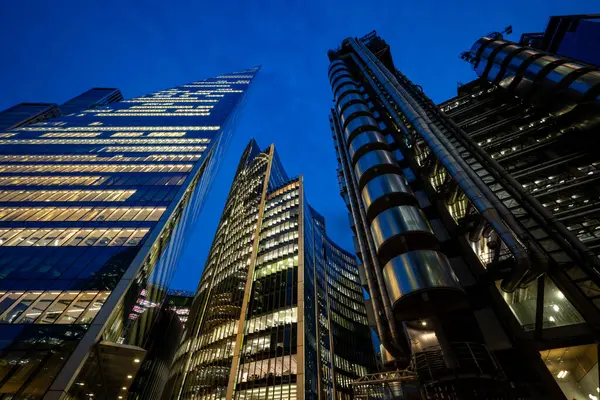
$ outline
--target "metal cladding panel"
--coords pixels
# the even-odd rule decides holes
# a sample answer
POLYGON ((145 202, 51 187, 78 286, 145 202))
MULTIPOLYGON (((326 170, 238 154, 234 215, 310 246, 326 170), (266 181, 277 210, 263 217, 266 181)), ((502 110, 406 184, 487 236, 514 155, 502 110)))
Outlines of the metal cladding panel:
POLYGON ((366 131, 355 136, 348 146, 349 153, 352 159, 359 156, 370 148, 388 149, 388 145, 383 135, 375 131, 366 131))
POLYGON ((362 96, 360 93, 346 92, 347 93, 345 96, 338 98, 337 107, 338 112, 341 112, 348 104, 357 103, 359 102, 364 104, 364 100, 362 96))
POLYGON ((495 56, 491 57, 493 52, 501 46, 503 46, 507 43, 503 41, 494 41, 484 48, 481 55, 480 61, 476 68, 477 73, 481 76, 485 71, 489 64, 495 62, 495 56))
POLYGON ((402 319, 424 318, 438 312, 452 309, 461 305, 465 300, 465 294, 458 279, 454 273, 446 256, 439 252, 430 250, 418 250, 405 253, 392 259, 383 267, 383 275, 390 300, 393 305, 395 315, 402 319))
POLYGON ((535 59, 527 68, 524 75, 532 79, 536 77, 543 69, 553 62, 560 61, 561 59, 551 56, 542 56, 542 57, 535 59))
POLYGON ((386 210, 375 217, 371 225, 371 232, 378 248, 387 241, 399 235, 405 235, 417 232, 425 232, 433 235, 432 229, 423 213, 419 208, 412 206, 397 206, 386 210))
POLYGON ((512 57, 515 52, 522 48, 515 45, 508 45, 500 50, 498 54, 495 57, 495 64, 490 70, 488 74, 488 79, 491 81, 497 81, 502 79, 506 73, 506 68, 502 68, 502 64, 506 61, 508 57, 512 57), (503 70, 505 72, 500 74, 503 70))
POLYGON ((347 76, 351 78, 352 78, 351 74, 350 74, 349 70, 345 69, 338 69, 331 75, 330 82, 332 84, 339 78, 344 77, 342 76, 347 76))
POLYGON ((580 65, 572 63, 566 63, 556 67, 546 75, 545 80, 545 85, 554 87, 559 84, 562 80, 566 78, 573 73, 582 70, 584 67, 580 65))
POLYGON ((351 105, 344 110, 341 115, 341 119, 344 126, 349 120, 351 120, 353 116, 353 115, 357 113, 368 114, 370 115, 370 111, 368 107, 363 103, 357 103, 351 105))
POLYGON ((351 141, 355 134, 367 130, 379 130, 376 120, 369 116, 361 116, 351 120, 345 128, 344 130, 347 141, 351 141))
POLYGON ((365 207, 367 210, 376 202, 386 197, 397 196, 404 196, 414 198, 414 195, 412 191, 406 183, 403 177, 397 174, 383 174, 372 179, 366 184, 362 191, 362 197, 365 207))
POLYGON ((353 79, 349 76, 345 76, 335 82, 332 87, 334 92, 337 92, 339 88, 345 85, 346 84, 356 84, 353 79))
POLYGON ((395 162, 391 152, 384 150, 375 150, 368 152, 358 159, 355 165, 355 172, 361 187, 373 176, 379 171, 382 173, 395 171, 396 170, 400 171, 400 169, 395 162))
MULTIPOLYGON (((579 77, 567 88, 567 92, 579 96, 584 95, 593 88, 600 85, 600 71, 591 71, 579 77)), ((598 101, 595 102, 598 103, 598 101)))
POLYGON ((337 70, 345 68, 347 68, 344 62, 340 60, 335 60, 330 64, 329 69, 328 76, 331 77, 333 73, 337 70))
POLYGON ((507 67, 506 76, 514 75, 521 65, 531 58, 539 55, 540 53, 534 50, 529 50, 529 49, 518 53, 511 59, 507 67))
MULTIPOLYGON (((359 89, 357 85, 353 82, 346 82, 345 84, 341 85, 337 85, 337 89, 334 88, 334 94, 336 98, 341 98, 344 94, 344 93, 352 91, 357 92, 359 92, 359 89)), ((346 79, 341 79, 344 80, 346 79)))

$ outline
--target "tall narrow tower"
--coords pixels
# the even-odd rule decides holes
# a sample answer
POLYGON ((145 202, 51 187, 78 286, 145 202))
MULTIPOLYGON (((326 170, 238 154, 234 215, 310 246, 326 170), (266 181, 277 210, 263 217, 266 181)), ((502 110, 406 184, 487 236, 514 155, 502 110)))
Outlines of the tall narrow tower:
MULTIPOLYGON (((419 88, 394 67, 388 44, 373 32, 362 38, 348 38, 330 54, 329 76, 336 104, 331 111, 331 124, 340 166, 339 173, 343 196, 353 218, 357 244, 373 309, 373 319, 382 343, 382 361, 390 371, 404 371, 389 375, 397 388, 412 380, 427 398, 594 398, 598 395, 598 359, 600 276, 598 225, 596 133, 599 125, 600 73, 596 67, 503 40, 501 33, 480 39, 463 57, 473 64, 479 78, 459 88, 459 95, 437 107, 419 88)), ((373 391, 387 382, 373 378, 373 391)))
POLYGON ((114 102, 112 97, 105 101, 108 105, 91 109, 80 109, 66 116, 4 132, 0 144, 0 332, 2 339, 0 397, 61 399, 66 398, 116 399, 126 397, 146 354, 144 347, 166 293, 187 233, 198 215, 210 183, 231 135, 236 110, 257 71, 252 69, 192 83, 132 99, 114 102))
POLYGON ((283 399, 352 398, 351 381, 373 371, 374 359, 355 256, 340 248, 326 235, 325 220, 307 204, 302 178, 288 178, 272 145, 262 152, 252 140, 243 154, 197 290, 181 349, 173 367, 171 399, 283 399))

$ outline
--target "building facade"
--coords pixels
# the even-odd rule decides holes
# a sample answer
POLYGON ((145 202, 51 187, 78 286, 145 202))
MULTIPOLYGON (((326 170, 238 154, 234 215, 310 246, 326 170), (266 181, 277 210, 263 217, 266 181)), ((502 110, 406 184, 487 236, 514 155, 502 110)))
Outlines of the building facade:
POLYGON ((472 63, 479 78, 459 88, 458 96, 438 106, 394 66, 389 46, 374 32, 360 39, 348 38, 330 54, 329 74, 336 105, 331 112, 331 123, 339 165, 341 192, 352 215, 358 253, 361 258, 375 326, 382 343, 382 362, 391 373, 363 380, 365 393, 391 381, 397 396, 403 387, 418 386, 424 398, 568 398, 598 398, 598 333, 600 288, 597 234, 598 212, 596 176, 598 160, 593 134, 598 132, 600 73, 595 67, 504 40, 499 36, 481 39, 462 57, 472 63))
POLYGON ((327 237, 324 219, 306 203, 302 178, 289 179, 272 145, 262 152, 253 140, 245 150, 236 173, 198 288, 182 345, 174 363, 170 399, 268 399, 351 398, 351 380, 365 374, 374 364, 371 343, 358 275, 357 262, 353 255, 340 248, 327 237))
POLYGON ((60 109, 63 115, 69 115, 83 112, 83 111, 109 105, 109 104, 123 100, 123 96, 119 89, 113 88, 93 88, 69 100, 60 106, 60 109))
POLYGON ((106 399, 125 398, 147 353, 146 347, 188 231, 198 214, 211 181, 231 134, 237 109, 258 69, 252 69, 192 83, 19 128, 6 132, 0 142, 0 311, 2 346, 0 384, 0 396, 9 398, 46 399, 106 399))
MULTIPOLYGON (((60 116, 60 110, 56 104, 46 103, 21 103, 0 112, 0 130, 10 130, 18 127, 43 121, 60 116)), ((10 137, 8 133, 3 133, 4 137, 10 137)))
POLYGON ((585 63, 600 66, 600 14, 586 14, 582 15, 555 16, 550 18, 549 22, 545 31, 538 33, 526 33, 522 35, 519 44, 525 46, 530 47, 550 53, 566 57, 585 63))

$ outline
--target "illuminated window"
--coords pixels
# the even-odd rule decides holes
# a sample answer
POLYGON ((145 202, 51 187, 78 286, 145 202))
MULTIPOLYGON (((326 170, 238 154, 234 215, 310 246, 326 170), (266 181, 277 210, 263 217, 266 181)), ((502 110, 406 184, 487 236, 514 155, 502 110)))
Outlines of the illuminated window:
POLYGON ((0 165, 0 172, 188 172, 193 168, 192 164, 105 164, 90 164, 68 165, 0 165))
POLYGON ((29 202, 52 201, 59 201, 63 202, 68 201, 125 201, 134 194, 137 190, 97 190, 93 191, 85 190, 60 190, 56 191, 38 190, 6 190, 0 192, 0 202, 29 202))
POLYGON ((183 152, 202 152, 206 150, 206 146, 110 146, 102 149, 102 151, 109 152, 183 152))
POLYGON ((77 185, 100 185, 108 179, 107 177, 95 176, 22 176, 8 177, 0 177, 0 185, 5 186, 12 186, 16 185, 23 186, 54 186, 77 185))
POLYGON ((69 133, 48 133, 40 135, 40 137, 59 138, 67 138, 88 137, 96 137, 102 135, 101 131, 96 133, 94 132, 71 132, 69 133))
POLYGON ((541 357, 567 399, 588 399, 597 400, 600 396, 598 373, 598 353, 597 344, 589 344, 585 345, 546 350, 540 351, 541 357))
POLYGON ((0 140, 0 144, 11 145, 36 144, 48 145, 49 144, 166 144, 170 145, 177 144, 204 144, 210 142, 210 139, 204 138, 190 138, 168 139, 151 138, 149 139, 144 138, 140 139, 117 139, 105 138, 107 139, 67 140, 45 139, 28 139, 0 140))
POLYGON ((35 228, 26 229, 18 228, 0 229, 0 246, 23 246, 27 247, 32 246, 136 246, 140 244, 147 233, 149 232, 149 228, 131 229, 111 228, 113 229, 99 228, 90 229, 68 228, 70 229, 58 228, 45 229, 35 228), (105 238, 111 238, 110 242, 105 238))

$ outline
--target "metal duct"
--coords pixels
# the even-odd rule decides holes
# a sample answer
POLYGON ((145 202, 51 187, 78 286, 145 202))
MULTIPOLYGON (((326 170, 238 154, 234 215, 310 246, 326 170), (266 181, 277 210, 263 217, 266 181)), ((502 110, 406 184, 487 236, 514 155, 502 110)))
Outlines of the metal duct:
MULTIPOLYGON (((439 244, 425 216, 419 208, 411 190, 407 187, 401 171, 383 136, 379 132, 379 126, 370 111, 359 97, 360 93, 351 93, 355 104, 348 105, 350 101, 345 99, 346 89, 340 90, 337 83, 346 80, 343 69, 332 64, 329 70, 334 71, 331 75, 332 85, 343 123, 349 155, 354 165, 354 170, 361 196, 367 210, 368 229, 372 232, 379 261, 383 264, 405 252, 423 249, 437 249, 439 244)), ((437 268, 441 270, 448 267, 445 263, 437 268)), ((456 281, 450 287, 460 286, 455 276, 456 281)), ((439 277, 442 282, 447 274, 439 277)), ((344 85, 353 85, 350 81, 344 85)), ((353 86, 359 86, 354 81, 353 86)), ((431 269, 434 273, 438 269, 431 269)))
POLYGON ((600 107, 600 71, 595 67, 573 61, 557 55, 551 55, 542 51, 524 47, 512 42, 483 37, 474 44, 470 52, 473 57, 474 69, 481 78, 497 83, 512 76, 511 84, 507 86, 509 90, 516 90, 520 87, 520 95, 524 94, 524 86, 519 84, 523 78, 535 83, 526 87, 533 93, 538 90, 549 91, 565 91, 571 99, 577 102, 590 102, 600 107))
POLYGON ((439 252, 430 250, 418 250, 405 253, 390 260, 385 266, 383 271, 389 295, 394 307, 395 315, 401 320, 414 320, 433 313, 427 309, 446 312, 464 304, 465 300, 464 293, 454 273, 446 256, 439 252), (423 293, 426 293, 427 301, 423 301, 423 293))
MULTIPOLYGON (((368 50, 364 49, 360 43, 352 40, 351 45, 362 58, 384 87, 413 127, 425 141, 441 163, 470 200, 479 212, 493 228, 515 258, 516 266, 511 277, 503 283, 503 289, 507 291, 514 291, 532 265, 528 252, 517 236, 506 224, 505 220, 514 220, 513 215, 506 211, 503 205, 464 162, 449 141, 430 119, 421 105, 401 86, 393 75, 384 67, 379 67, 369 54, 368 50), (497 212, 501 210, 505 218, 501 218, 497 212)), ((519 225, 511 224, 515 229, 519 229, 519 225)))

